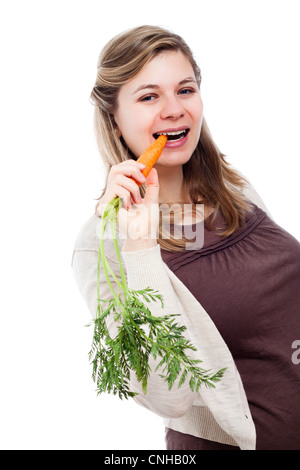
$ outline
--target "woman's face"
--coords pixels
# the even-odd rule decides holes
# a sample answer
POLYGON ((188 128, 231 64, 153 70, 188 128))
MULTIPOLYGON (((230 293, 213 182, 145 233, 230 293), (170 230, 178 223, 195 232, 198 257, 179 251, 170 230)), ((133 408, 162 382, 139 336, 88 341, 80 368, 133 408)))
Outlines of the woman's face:
POLYGON ((203 104, 192 67, 185 55, 178 51, 162 52, 149 62, 135 78, 121 87, 118 98, 118 108, 114 114, 114 118, 119 130, 127 145, 137 157, 157 138, 157 134, 166 133, 170 136, 157 165, 176 166, 184 164, 189 160, 199 141, 203 116, 203 104))

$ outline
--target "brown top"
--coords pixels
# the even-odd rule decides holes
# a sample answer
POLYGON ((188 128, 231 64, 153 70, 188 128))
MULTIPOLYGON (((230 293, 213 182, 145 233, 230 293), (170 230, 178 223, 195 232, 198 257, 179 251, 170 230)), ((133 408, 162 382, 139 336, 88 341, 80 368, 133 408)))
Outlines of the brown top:
MULTIPOLYGON (((232 354, 242 379, 257 432, 257 450, 264 450, 300 450, 300 364, 294 364, 292 360, 292 343, 300 338, 300 244, 297 240, 271 220, 262 210, 254 205, 254 211, 247 214, 245 225, 226 239, 220 238, 215 231, 209 231, 204 222, 204 245, 202 249, 179 252, 169 252, 162 249, 162 256, 167 265, 186 286, 201 304, 214 322, 232 354)), ((216 226, 224 229, 224 220, 220 213, 215 222, 216 226)))

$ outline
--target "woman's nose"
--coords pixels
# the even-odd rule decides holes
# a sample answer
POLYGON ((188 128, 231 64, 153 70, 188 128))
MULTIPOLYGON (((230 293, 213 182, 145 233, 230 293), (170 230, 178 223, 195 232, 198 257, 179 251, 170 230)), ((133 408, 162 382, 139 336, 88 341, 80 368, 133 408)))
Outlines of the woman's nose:
POLYGON ((177 120, 185 115, 185 110, 180 101, 175 97, 169 97, 164 100, 164 101, 161 112, 161 118, 164 119, 168 119, 177 120))

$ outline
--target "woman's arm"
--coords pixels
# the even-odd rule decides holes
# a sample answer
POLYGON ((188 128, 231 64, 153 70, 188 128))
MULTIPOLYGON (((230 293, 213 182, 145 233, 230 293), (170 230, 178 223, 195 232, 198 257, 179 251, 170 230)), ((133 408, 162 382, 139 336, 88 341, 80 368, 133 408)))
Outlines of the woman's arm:
MULTIPOLYGON (((156 246, 145 250, 122 252, 128 281, 128 287, 136 290, 143 289, 149 286, 154 290, 158 290, 164 299, 164 310, 161 309, 160 303, 152 302, 149 306, 152 314, 157 316, 161 315, 180 314, 180 305, 172 287, 160 253, 160 246, 156 246)), ((143 393, 141 385, 133 373, 130 382, 130 390, 139 394, 134 398, 136 402, 162 417, 171 418, 178 418, 186 414, 193 404, 196 394, 190 390, 188 380, 178 390, 176 382, 170 392, 168 386, 161 378, 158 373, 152 372, 148 381, 147 395, 143 393)), ((80 291, 88 306, 93 317, 95 317, 97 309, 97 270, 98 254, 97 250, 75 249, 73 257, 73 272, 80 291)), ((111 293, 107 285, 103 271, 100 270, 100 297, 104 299, 111 299, 111 293)), ((113 318, 108 318, 107 325, 110 333, 113 337, 117 332, 117 324, 113 318)), ((117 261, 110 257, 109 261, 116 275, 120 280, 117 261)), ((151 357, 149 363, 153 372, 158 362, 151 357)), ((106 240, 107 252, 112 252, 112 240, 106 240)), ((112 282, 117 292, 117 286, 112 282)))
MULTIPOLYGON (((159 302, 152 302, 149 307, 154 316, 175 314, 181 317, 176 321, 183 324, 183 319, 181 314, 182 310, 179 300, 172 287, 168 274, 161 256, 160 245, 155 246, 144 250, 130 251, 123 251, 122 253, 127 273, 127 280, 129 288, 136 290, 140 290, 149 287, 163 295, 164 307, 163 311, 159 302)), ((181 417, 189 410, 193 403, 196 396, 189 388, 188 379, 179 390, 177 387, 179 378, 175 383, 171 392, 159 376, 158 373, 153 373, 149 379, 147 397, 142 392, 141 385, 136 382, 132 383, 134 390, 140 393, 136 400, 140 404, 163 416, 181 417)), ((155 361, 151 359, 151 369, 154 371, 159 360, 155 361)))

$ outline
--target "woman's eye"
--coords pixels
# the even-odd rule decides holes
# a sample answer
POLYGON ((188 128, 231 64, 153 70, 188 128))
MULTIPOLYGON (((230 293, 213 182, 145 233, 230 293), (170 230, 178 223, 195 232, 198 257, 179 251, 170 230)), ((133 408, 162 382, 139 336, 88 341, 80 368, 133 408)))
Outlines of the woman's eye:
MULTIPOLYGON (((153 95, 147 95, 140 98, 139 101, 144 102, 150 102, 156 99, 159 96, 151 94, 153 95)), ((179 90, 178 94, 181 95, 187 95, 195 93, 195 90, 190 88, 186 88, 179 90)))
POLYGON ((188 94, 195 93, 195 90, 191 89, 183 89, 179 91, 179 94, 185 94, 183 95, 188 94))
POLYGON ((143 102, 151 101, 156 98, 155 97, 154 95, 148 95, 143 97, 139 100, 143 102))

